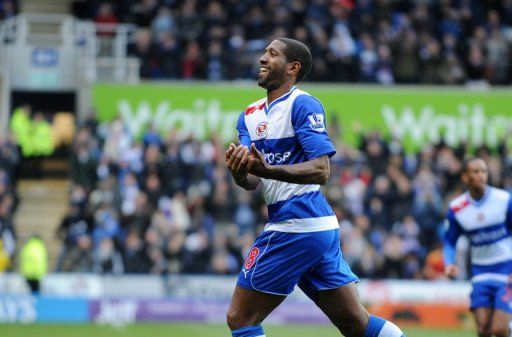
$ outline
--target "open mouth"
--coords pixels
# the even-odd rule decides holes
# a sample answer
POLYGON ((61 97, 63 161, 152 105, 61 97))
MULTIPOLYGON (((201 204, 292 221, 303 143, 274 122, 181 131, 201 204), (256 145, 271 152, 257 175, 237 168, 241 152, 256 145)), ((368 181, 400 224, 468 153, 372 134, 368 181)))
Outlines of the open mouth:
POLYGON ((259 73, 260 75, 263 74, 267 73, 269 70, 269 68, 265 66, 260 66, 259 73))

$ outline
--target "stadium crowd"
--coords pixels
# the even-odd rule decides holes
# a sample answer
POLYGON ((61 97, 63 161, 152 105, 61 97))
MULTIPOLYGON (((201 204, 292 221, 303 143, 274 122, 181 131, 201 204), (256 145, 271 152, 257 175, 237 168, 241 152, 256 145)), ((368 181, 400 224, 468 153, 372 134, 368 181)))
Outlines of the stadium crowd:
MULTIPOLYGON (((174 131, 163 137, 152 129, 148 130, 138 142, 120 120, 101 125, 92 117, 79 128, 73 147, 69 212, 62 221, 59 234, 64 243, 57 267, 58 271, 113 273, 197 273, 236 274, 257 233, 263 229, 267 216, 261 193, 251 193, 235 186, 224 162, 225 145, 215 137, 200 141, 192 137, 180 138, 174 131)), ((345 146, 340 141, 338 127, 334 121, 330 131, 338 152, 332 159, 330 180, 323 188, 340 222, 345 258, 359 276, 371 278, 437 278, 443 276, 443 265, 440 247, 440 237, 447 199, 462 191, 459 179, 462 159, 469 150, 465 145, 454 149, 442 144, 425 146, 415 155, 407 155, 397 140, 385 141, 378 132, 361 133, 359 148, 345 146)), ((475 152, 489 163, 491 184, 512 190, 512 143, 504 140, 495 152, 483 146, 475 152)))
MULTIPOLYGON (((144 78, 159 79, 200 79, 215 80, 255 78, 257 71, 257 59, 264 48, 273 37, 289 36, 309 44, 313 54, 314 65, 308 81, 358 82, 388 84, 397 83, 460 84, 466 83, 475 85, 508 84, 512 79, 512 0, 407 0, 403 1, 385 0, 253 0, 249 1, 163 0, 83 1, 74 1, 73 12, 78 17, 105 24, 132 23, 137 29, 128 53, 141 61, 140 75, 144 78)), ((102 32, 100 37, 111 38, 113 34, 102 32)))
POLYGON ((21 161, 21 150, 13 137, 0 137, 0 273, 10 268, 16 248, 16 233, 13 219, 19 200, 16 189, 21 161))

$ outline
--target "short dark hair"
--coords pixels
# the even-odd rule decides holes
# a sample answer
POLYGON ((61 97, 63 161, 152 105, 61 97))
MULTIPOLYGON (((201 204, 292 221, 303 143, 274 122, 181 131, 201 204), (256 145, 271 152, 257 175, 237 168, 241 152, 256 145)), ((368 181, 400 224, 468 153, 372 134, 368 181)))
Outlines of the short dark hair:
POLYGON ((279 38, 276 40, 283 42, 286 46, 284 53, 288 62, 298 62, 302 65, 297 75, 296 81, 298 82, 302 80, 307 76, 310 71, 312 67, 312 56, 310 51, 308 47, 303 43, 297 40, 292 39, 288 38, 279 38))
POLYGON ((461 172, 463 174, 467 172, 469 165, 473 162, 478 160, 482 160, 483 162, 483 159, 478 157, 468 157, 464 159, 462 163, 461 172))

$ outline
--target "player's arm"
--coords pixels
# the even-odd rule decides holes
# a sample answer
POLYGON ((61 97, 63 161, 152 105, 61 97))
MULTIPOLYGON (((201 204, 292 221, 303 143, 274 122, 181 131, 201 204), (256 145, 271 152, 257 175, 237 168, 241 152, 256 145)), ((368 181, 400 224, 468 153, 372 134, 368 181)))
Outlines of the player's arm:
POLYGON ((253 175, 249 173, 251 163, 249 161, 250 153, 247 146, 241 144, 237 146, 235 144, 231 143, 226 153, 226 163, 234 179, 236 184, 241 187, 248 190, 252 190, 256 189, 260 181, 258 177, 253 175))
POLYGON ((237 185, 245 189, 250 190, 256 189, 259 184, 260 180, 259 178, 249 173, 248 159, 250 154, 248 149, 251 145, 250 135, 245 124, 244 113, 241 113, 238 119, 237 128, 240 145, 237 146, 231 142, 225 154, 225 161, 237 185))
POLYGON ((458 222, 452 209, 449 209, 446 218, 445 223, 446 227, 444 235, 444 247, 443 251, 445 268, 445 273, 449 278, 454 278, 458 275, 459 271, 458 267, 456 265, 456 243, 462 232, 461 228, 458 222))
POLYGON ((511 195, 508 202, 506 214, 506 222, 510 230, 511 228, 512 230, 512 195, 511 195))
POLYGON ((305 162, 288 165, 275 165, 275 166, 267 164, 262 153, 252 144, 251 147, 251 154, 249 158, 249 171, 256 176, 263 178, 270 179, 299 184, 320 184, 322 185, 326 183, 330 173, 330 165, 328 155, 324 155, 305 162))
MULTIPOLYGON (((512 229, 512 193, 509 197, 509 199, 506 212, 506 224, 507 224, 509 229, 512 229)), ((512 284, 512 273, 509 274, 509 278, 508 280, 509 284, 512 284)))

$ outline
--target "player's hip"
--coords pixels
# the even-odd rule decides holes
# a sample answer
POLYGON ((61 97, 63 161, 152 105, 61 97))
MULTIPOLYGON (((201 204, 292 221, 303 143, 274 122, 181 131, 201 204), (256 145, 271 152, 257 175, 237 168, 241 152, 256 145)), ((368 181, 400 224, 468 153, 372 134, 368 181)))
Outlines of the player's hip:
POLYGON ((342 257, 340 246, 340 236, 338 228, 330 230, 304 233, 291 233, 275 231, 267 231, 260 234, 256 240, 246 259, 239 277, 238 284, 243 287, 271 293, 285 295, 291 292, 295 286, 301 281, 307 280, 314 288, 320 289, 333 288, 357 280, 342 257))

